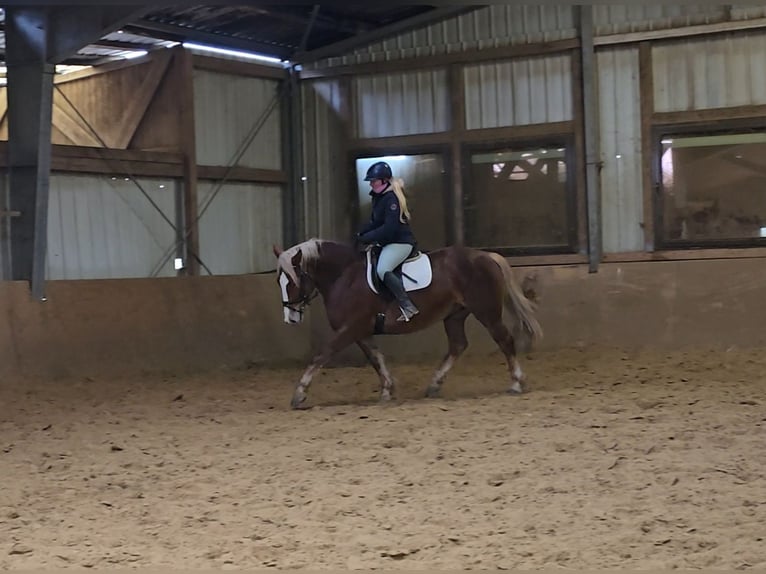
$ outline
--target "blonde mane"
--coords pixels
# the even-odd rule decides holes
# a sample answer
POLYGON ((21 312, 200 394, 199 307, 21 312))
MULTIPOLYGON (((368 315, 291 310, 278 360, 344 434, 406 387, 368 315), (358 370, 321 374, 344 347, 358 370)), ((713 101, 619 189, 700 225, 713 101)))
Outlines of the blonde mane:
POLYGON ((297 286, 298 278, 295 272, 292 262, 293 257, 299 252, 303 253, 300 263, 300 267, 303 271, 307 271, 309 264, 315 261, 319 258, 319 250, 322 240, 316 238, 312 238, 299 244, 294 245, 281 253, 278 258, 278 270, 284 271, 297 286))

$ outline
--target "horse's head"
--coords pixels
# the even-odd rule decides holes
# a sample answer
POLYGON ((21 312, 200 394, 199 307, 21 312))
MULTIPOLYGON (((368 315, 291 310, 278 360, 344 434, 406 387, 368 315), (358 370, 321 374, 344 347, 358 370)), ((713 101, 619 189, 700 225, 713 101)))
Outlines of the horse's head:
POLYGON ((305 309, 313 298, 318 294, 316 286, 312 278, 306 272, 301 264, 303 255, 300 248, 291 255, 290 251, 285 252, 273 245, 273 251, 279 262, 277 278, 281 291, 285 323, 292 324, 301 323, 305 309))

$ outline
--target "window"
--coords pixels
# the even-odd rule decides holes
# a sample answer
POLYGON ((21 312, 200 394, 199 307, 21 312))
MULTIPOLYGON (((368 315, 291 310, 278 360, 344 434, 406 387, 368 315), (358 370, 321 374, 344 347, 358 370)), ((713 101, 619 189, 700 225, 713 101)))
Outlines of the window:
POLYGON ((662 135, 660 140, 658 225, 659 245, 667 247, 766 244, 766 133, 740 133, 662 135))
POLYGON ((562 143, 557 145, 519 147, 513 146, 471 151, 464 193, 464 219, 466 244, 474 247, 495 249, 511 253, 556 253, 573 251, 576 238, 574 211, 574 182, 566 145, 562 143))
POLYGON ((394 177, 403 179, 405 195, 411 215, 411 226, 417 240, 419 248, 425 251, 447 246, 448 212, 444 194, 448 189, 444 157, 440 154, 418 154, 360 158, 356 160, 356 170, 358 187, 359 223, 364 223, 369 219, 371 206, 370 185, 364 179, 367 169, 376 161, 385 161, 391 166, 394 177))

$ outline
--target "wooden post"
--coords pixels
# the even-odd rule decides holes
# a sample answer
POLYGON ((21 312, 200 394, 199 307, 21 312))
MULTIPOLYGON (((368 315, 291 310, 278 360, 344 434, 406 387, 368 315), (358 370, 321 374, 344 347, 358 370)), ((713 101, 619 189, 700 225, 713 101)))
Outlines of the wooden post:
POLYGON ((184 48, 176 48, 174 62, 177 68, 179 103, 179 132, 181 136, 181 150, 183 157, 184 207, 184 235, 186 239, 185 275, 199 275, 200 268, 198 212, 196 137, 194 106, 193 64, 192 54, 184 48))
POLYGON ((452 225, 448 236, 454 245, 463 245, 465 241, 464 232, 463 201, 464 194, 463 185, 464 180, 461 135, 465 130, 465 92, 464 69, 462 64, 454 64, 449 67, 449 80, 451 123, 450 151, 451 163, 450 171, 452 191, 451 195, 452 213, 452 225))
POLYGON ((654 91, 651 42, 640 42, 639 47, 639 79, 641 150, 641 166, 643 194, 643 221, 644 245, 645 251, 650 252, 654 251, 655 243, 655 214, 653 197, 655 188, 652 165, 653 165, 652 118, 654 110, 654 91))

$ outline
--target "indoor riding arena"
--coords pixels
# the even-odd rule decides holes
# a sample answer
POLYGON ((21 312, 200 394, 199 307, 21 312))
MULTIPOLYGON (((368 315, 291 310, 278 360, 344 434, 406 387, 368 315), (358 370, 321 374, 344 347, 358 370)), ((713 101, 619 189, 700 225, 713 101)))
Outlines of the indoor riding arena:
MULTIPOLYGON (((385 5, 173 5, 5 7, 4 64, 0 78, 0 455, 0 569, 212 569, 673 569, 740 570, 766 568, 766 329, 766 7, 739 5, 385 5), (510 393, 515 372, 488 330, 472 315, 466 322, 467 349, 453 363, 442 318, 425 326, 426 311, 412 318, 410 334, 378 333, 372 362, 354 341, 318 368, 308 367, 335 336, 324 293, 313 298, 320 267, 294 261, 298 284, 279 271, 275 253, 314 238, 350 243, 371 212, 367 168, 382 160, 403 183, 417 245, 426 255, 451 246, 501 254, 544 333, 540 340, 514 339, 525 392, 510 393), (381 355, 396 385, 387 402, 375 367, 381 355), (292 409, 293 392, 310 378, 305 402, 292 409), (446 372, 440 395, 426 398, 426 388, 446 372)), ((421 309, 440 278, 408 294, 421 309)), ((515 335, 519 318, 510 309, 503 320, 515 335)))

